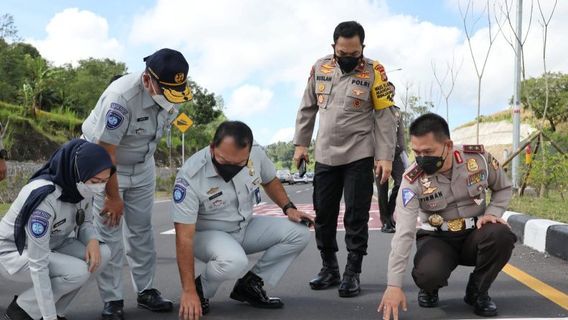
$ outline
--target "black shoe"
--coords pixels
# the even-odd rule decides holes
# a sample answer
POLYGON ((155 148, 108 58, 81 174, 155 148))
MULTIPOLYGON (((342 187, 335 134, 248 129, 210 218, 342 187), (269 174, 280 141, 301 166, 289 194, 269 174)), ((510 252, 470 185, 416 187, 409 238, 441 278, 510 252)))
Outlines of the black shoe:
POLYGON ((346 270, 343 275, 343 278, 339 286, 338 291, 340 297, 354 297, 360 294, 360 286, 359 273, 355 273, 349 270, 346 270))
POLYGON ((473 291, 466 291, 466 295, 463 300, 468 304, 474 307, 474 314, 484 317, 490 317, 497 316, 498 312, 497 306, 491 299, 487 292, 480 293, 473 291))
POLYGON ((427 308, 433 308, 438 306, 439 302, 438 290, 437 289, 430 292, 423 289, 421 289, 418 295, 418 302, 420 307, 427 308))
POLYGON ((334 270, 323 267, 316 277, 309 282, 310 286, 312 290, 322 290, 331 287, 339 285, 341 281, 339 270, 334 270))
POLYGON ((312 290, 321 290, 338 285, 341 281, 339 271, 338 263, 337 258, 335 252, 331 253, 327 253, 321 252, 322 262, 323 266, 317 276, 309 282, 309 284, 312 290))
POLYGON ((153 312, 171 312, 173 309, 173 304, 171 300, 166 299, 161 296, 161 292, 156 289, 148 289, 138 294, 137 303, 138 301, 138 307, 142 308, 147 309, 153 312))
POLYGON ((230 295, 230 298, 241 302, 247 302, 254 307, 271 309, 282 308, 284 304, 278 297, 268 297, 263 287, 264 283, 262 279, 252 272, 250 270, 245 276, 237 281, 230 295))
POLYGON ((386 223, 382 225, 381 231, 384 233, 395 233, 395 227, 391 224, 393 223, 386 223))
POLYGON ((14 296, 13 300, 8 307, 4 316, 5 320, 33 320, 33 318, 28 315, 17 303, 16 301, 18 297, 19 296, 14 296))
POLYGON ((200 276, 195 279, 195 282, 196 290, 200 299, 201 303, 202 310, 202 314, 205 315, 210 311, 209 299, 204 298, 201 280, 200 276))
POLYGON ((124 304, 123 300, 115 300, 117 301, 112 301, 104 303, 104 307, 101 318, 103 320, 123 320, 124 318, 124 314, 123 310, 124 304))

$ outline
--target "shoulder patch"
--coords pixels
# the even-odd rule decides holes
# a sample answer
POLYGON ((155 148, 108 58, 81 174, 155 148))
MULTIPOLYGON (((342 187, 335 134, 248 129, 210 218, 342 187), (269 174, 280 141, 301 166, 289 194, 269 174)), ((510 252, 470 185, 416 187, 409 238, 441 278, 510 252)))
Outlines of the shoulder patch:
POLYGON ((462 164, 464 162, 463 157, 462 157, 460 152, 457 150, 454 151, 454 156, 455 160, 458 164, 462 164))
POLYGON ((384 82, 388 81, 388 76, 387 78, 386 72, 383 65, 381 64, 377 61, 375 61, 374 66, 375 71, 379 73, 382 81, 384 82))
POLYGON ((402 191, 402 197, 403 205, 405 208, 408 204, 416 195, 410 188, 404 188, 402 191))
POLYGON ((128 110, 128 109, 117 103, 113 103, 115 102, 111 103, 109 109, 118 111, 119 112, 124 115, 127 115, 129 113, 128 110))
POLYGON ((47 231, 49 227, 49 219, 51 216, 50 214, 42 210, 36 209, 32 214, 29 219, 28 226, 32 236, 36 238, 40 238, 46 235, 47 231))
POLYGON ((476 153, 480 154, 485 152, 484 147, 484 146, 480 144, 478 145, 463 145, 463 152, 466 153, 476 153))
POLYGON ((413 168, 404 175, 405 179, 411 183, 413 183, 422 175, 423 171, 416 163, 413 168))
POLYGON ((106 115, 106 127, 107 129, 112 130, 116 129, 120 127, 124 121, 124 116, 119 112, 115 110, 109 110, 106 115))
POLYGON ((187 188, 188 185, 186 180, 184 179, 177 179, 173 190, 173 199, 175 203, 181 203, 185 199, 187 188))

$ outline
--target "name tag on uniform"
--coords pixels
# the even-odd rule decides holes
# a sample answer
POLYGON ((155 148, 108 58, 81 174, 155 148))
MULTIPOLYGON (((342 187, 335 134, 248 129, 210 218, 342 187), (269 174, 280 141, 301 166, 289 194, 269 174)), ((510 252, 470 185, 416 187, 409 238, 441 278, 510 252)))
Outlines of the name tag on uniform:
POLYGON ((219 197, 223 194, 222 191, 219 192, 213 195, 208 198, 209 200, 213 200, 219 197))
POLYGON ((58 222, 53 225, 53 229, 55 229, 60 226, 64 224, 66 221, 66 219, 64 219, 58 222))
POLYGON ((140 122, 149 120, 149 117, 148 116, 144 116, 146 117, 137 118, 137 122, 140 122))
POLYGON ((260 189, 258 186, 254 191, 255 199, 255 201, 257 205, 261 202, 261 198, 260 189))

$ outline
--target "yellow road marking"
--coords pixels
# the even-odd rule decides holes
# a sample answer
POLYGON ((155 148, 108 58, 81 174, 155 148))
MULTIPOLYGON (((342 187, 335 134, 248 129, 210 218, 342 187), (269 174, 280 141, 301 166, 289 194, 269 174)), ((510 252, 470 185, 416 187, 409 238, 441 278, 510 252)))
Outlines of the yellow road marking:
POLYGON ((525 285, 536 292, 565 309, 568 310, 568 295, 543 282, 536 278, 526 273, 520 269, 515 267, 508 263, 503 269, 504 272, 511 277, 525 285))

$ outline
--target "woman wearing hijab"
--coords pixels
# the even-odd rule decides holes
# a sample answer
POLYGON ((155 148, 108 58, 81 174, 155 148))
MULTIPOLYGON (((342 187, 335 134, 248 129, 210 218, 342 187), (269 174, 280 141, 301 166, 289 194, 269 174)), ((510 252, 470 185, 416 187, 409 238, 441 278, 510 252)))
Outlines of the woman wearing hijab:
POLYGON ((30 283, 32 287, 15 297, 6 312, 5 319, 13 320, 28 319, 65 319, 64 315, 67 308, 80 289, 94 272, 103 268, 110 257, 110 251, 106 245, 100 245, 93 225, 90 207, 94 195, 105 191, 106 183, 115 170, 108 153, 102 147, 76 138, 64 145, 53 154, 48 162, 32 176, 27 185, 23 187, 18 196, 0 223, 0 276, 16 281, 30 283))

